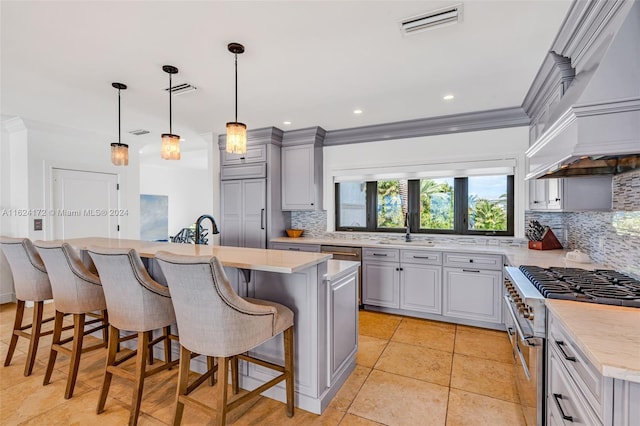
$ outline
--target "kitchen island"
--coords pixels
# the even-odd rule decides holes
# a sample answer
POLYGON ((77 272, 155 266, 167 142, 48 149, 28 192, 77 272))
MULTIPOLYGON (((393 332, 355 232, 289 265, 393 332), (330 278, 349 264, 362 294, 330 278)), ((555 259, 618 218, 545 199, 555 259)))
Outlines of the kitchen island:
MULTIPOLYGON (((239 295, 278 302, 290 308, 294 313, 295 330, 294 341, 296 406, 316 414, 321 414, 355 367, 355 355, 358 347, 357 328, 357 263, 331 261, 331 255, 301 252, 292 253, 275 250, 154 242, 100 238, 78 238, 65 241, 85 255, 88 247, 132 248, 139 252, 153 278, 164 283, 164 277, 154 259, 157 252, 162 251, 191 256, 218 257, 228 273, 238 268, 242 272, 234 286, 239 295)), ((256 388, 276 375, 272 371, 256 365, 243 364, 240 369, 241 374, 240 387, 250 390, 256 388)), ((251 350, 251 355, 279 364, 283 363, 282 334, 251 350)), ((266 391, 263 395, 285 402, 285 389, 283 383, 266 391)), ((197 363, 195 358, 192 363, 192 369, 202 372, 207 371, 204 364, 197 363)))

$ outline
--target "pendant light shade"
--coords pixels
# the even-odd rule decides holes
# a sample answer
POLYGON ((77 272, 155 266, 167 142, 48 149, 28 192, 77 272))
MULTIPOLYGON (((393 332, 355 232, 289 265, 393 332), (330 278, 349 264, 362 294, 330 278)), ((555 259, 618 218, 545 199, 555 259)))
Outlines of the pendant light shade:
POLYGON ((120 101, 120 90, 126 90, 127 86, 125 84, 113 82, 111 87, 118 89, 118 142, 111 143, 111 160, 113 165, 118 166, 128 166, 128 145, 121 143, 121 124, 120 101))
POLYGON ((172 74, 178 74, 178 68, 169 65, 165 65, 162 67, 165 72, 169 74, 169 133, 162 134, 162 138, 161 155, 164 160, 180 160, 180 138, 178 135, 172 134, 172 74))
POLYGON ((235 122, 227 122, 226 127, 226 152, 229 153, 242 154, 246 153, 247 147, 246 125, 237 121, 237 94, 238 90, 237 77, 237 55, 244 53, 244 45, 237 43, 231 43, 227 46, 229 51, 234 54, 235 62, 235 122))
POLYGON ((170 134, 162 134, 162 139, 161 154, 163 159, 170 160, 180 160, 180 137, 176 135, 168 133, 170 134))

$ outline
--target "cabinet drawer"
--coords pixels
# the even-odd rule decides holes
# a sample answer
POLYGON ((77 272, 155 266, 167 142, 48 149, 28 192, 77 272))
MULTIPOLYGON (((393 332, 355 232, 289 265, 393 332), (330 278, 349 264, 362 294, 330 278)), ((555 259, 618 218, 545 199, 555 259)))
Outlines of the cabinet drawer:
POLYGON ((442 252, 437 252, 417 250, 401 250, 400 254, 401 262, 404 263, 423 264, 438 265, 442 265, 442 252))
POLYGON ((232 180, 236 179, 257 178, 262 178, 266 177, 266 163, 258 163, 254 164, 231 166, 223 166, 221 169, 221 180, 232 180))
POLYGON ((583 398, 581 393, 575 386, 564 367, 555 349, 549 352, 549 380, 547 393, 548 421, 549 425, 601 425, 602 423, 595 414, 588 404, 583 398))
POLYGON ((478 269, 482 269, 501 270, 503 267, 503 260, 501 255, 464 254, 452 253, 444 253, 444 262, 445 266, 467 267, 472 266, 478 269))
POLYGON ((300 244, 296 243, 292 244, 282 243, 276 243, 271 244, 271 249, 296 251, 313 252, 320 253, 320 246, 312 244, 300 244))
POLYGON ((387 249, 367 248, 363 248, 363 259, 367 260, 384 261, 392 261, 396 262, 399 261, 399 249, 387 249))
POLYGON ((222 156, 222 165, 237 165, 253 163, 260 162, 267 162, 266 145, 258 145, 260 146, 247 147, 247 152, 244 154, 234 154, 228 153, 224 150, 221 152, 222 156))
POLYGON ((566 332, 553 316, 549 316, 549 331, 548 344, 556 353, 559 360, 573 378, 579 387, 583 392, 588 402, 600 416, 602 416, 603 378, 593 365, 587 360, 585 355, 580 351, 566 332))

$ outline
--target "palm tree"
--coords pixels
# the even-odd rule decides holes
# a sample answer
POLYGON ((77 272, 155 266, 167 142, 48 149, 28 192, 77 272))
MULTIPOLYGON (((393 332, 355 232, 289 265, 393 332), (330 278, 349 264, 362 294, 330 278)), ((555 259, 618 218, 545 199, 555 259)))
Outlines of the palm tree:
POLYGON ((494 202, 484 199, 480 199, 475 202, 475 205, 472 211, 470 206, 470 217, 473 217, 473 224, 472 229, 477 230, 490 230, 499 231, 506 230, 506 212, 505 210, 499 201, 494 202))

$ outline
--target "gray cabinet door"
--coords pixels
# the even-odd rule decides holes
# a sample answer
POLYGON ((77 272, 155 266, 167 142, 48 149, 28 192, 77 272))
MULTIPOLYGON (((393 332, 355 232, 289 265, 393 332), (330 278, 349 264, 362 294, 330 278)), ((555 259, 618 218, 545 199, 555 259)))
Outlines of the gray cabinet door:
POLYGON ((260 248, 266 248, 266 179, 251 179, 249 180, 243 180, 243 234, 244 239, 243 243, 243 247, 260 248))
POLYGON ((440 314, 442 313, 441 296, 441 289, 442 285, 441 280, 442 267, 429 265, 407 264, 402 264, 401 269, 400 296, 400 309, 440 314))
POLYGON ((351 356, 354 356, 357 350, 358 338, 357 324, 358 320, 357 283, 358 282, 357 271, 354 272, 337 280, 336 282, 330 282, 329 287, 329 329, 328 338, 330 371, 328 383, 332 385, 337 375, 351 356))
POLYGON ((399 278, 398 263, 384 262, 373 262, 365 261, 363 265, 363 282, 364 304, 393 308, 399 308, 399 278))
POLYGON ((262 248, 266 248, 266 179, 248 179, 246 180, 239 180, 223 181, 221 185, 222 191, 222 200, 221 245, 228 246, 262 248))
POLYGON ((315 210, 315 205, 314 156, 314 145, 303 145, 297 146, 286 147, 282 149, 282 210, 315 210))
POLYGON ((502 277, 501 271, 454 268, 444 268, 443 297, 443 314, 452 317, 496 323, 501 323, 501 299, 502 277))
POLYGON ((221 245, 226 246, 240 247, 242 243, 242 180, 234 180, 232 181, 223 181, 221 184, 221 208, 222 212, 220 224, 220 231, 221 245))

